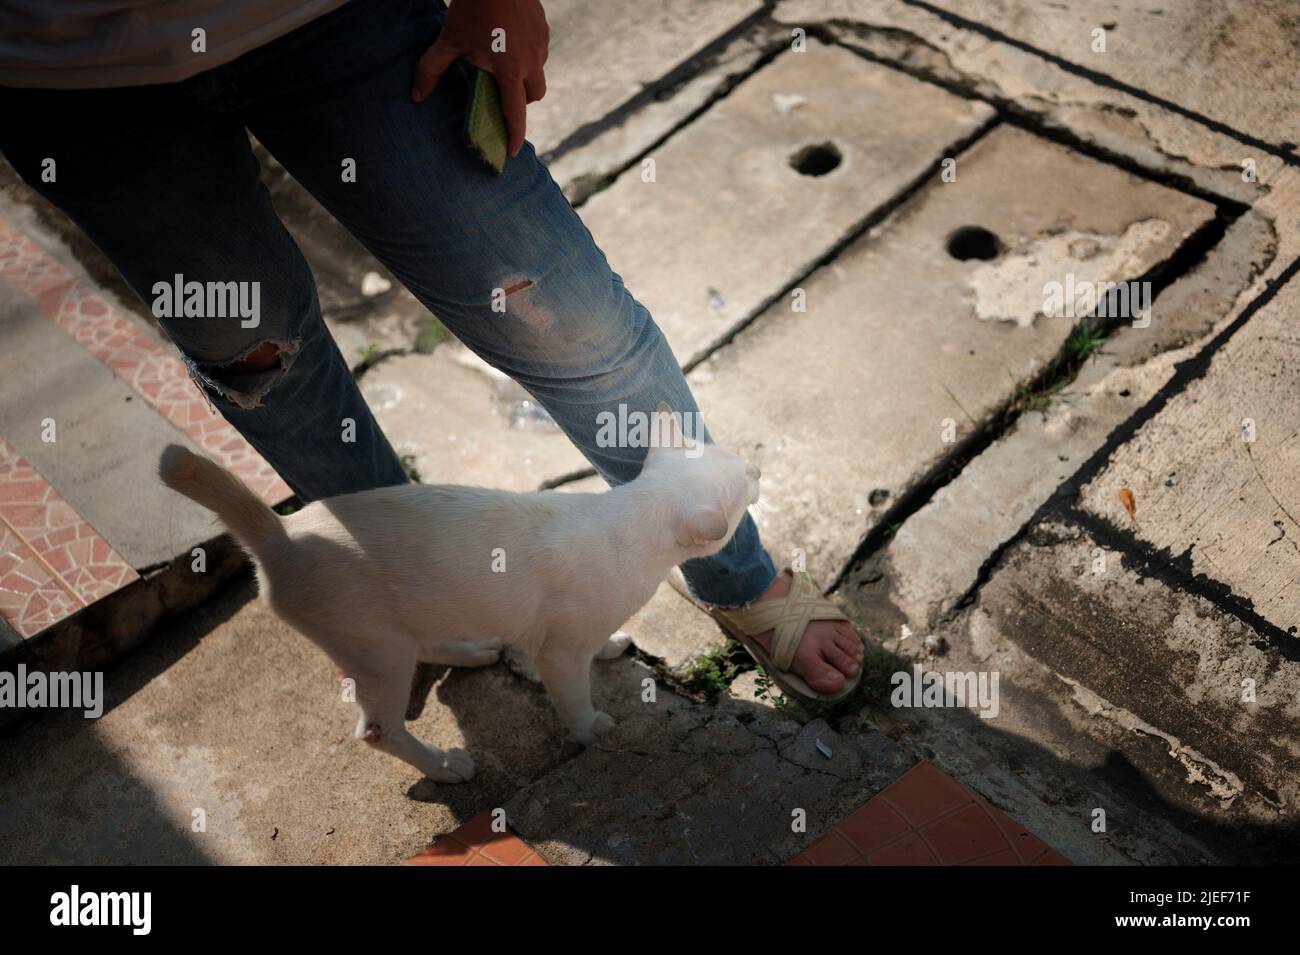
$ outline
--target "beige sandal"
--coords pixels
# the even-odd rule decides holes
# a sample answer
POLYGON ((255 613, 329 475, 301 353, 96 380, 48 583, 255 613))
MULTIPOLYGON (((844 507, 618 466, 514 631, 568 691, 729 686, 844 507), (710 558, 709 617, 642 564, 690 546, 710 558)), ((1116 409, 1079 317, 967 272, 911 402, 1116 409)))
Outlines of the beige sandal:
POLYGON ((764 669, 776 685, 787 694, 810 702, 829 703, 843 699, 853 692, 860 683, 863 670, 848 678, 844 687, 834 694, 819 693, 789 669, 798 645, 809 623, 815 620, 841 620, 852 623, 835 604, 823 597, 807 573, 797 574, 787 568, 782 572, 792 576, 791 587, 785 596, 736 608, 719 607, 702 602, 691 593, 680 570, 674 567, 667 578, 673 588, 713 618, 728 634, 742 643, 750 654, 764 669), (773 653, 769 654, 752 636, 774 629, 773 653))

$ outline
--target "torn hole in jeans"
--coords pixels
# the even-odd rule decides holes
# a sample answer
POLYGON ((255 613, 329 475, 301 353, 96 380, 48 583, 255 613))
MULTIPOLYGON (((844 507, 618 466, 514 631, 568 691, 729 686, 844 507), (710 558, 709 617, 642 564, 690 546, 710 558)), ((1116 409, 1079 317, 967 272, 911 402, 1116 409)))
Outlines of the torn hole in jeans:
POLYGON ((244 410, 253 410, 261 406, 265 397, 280 379, 288 372, 301 348, 302 339, 297 338, 290 340, 266 340, 255 343, 229 360, 220 362, 200 362, 182 353, 183 358, 192 378, 206 396, 210 392, 223 396, 244 410))
POLYGON ((519 274, 512 274, 503 279, 498 289, 504 302, 504 310, 506 314, 514 316, 535 330, 542 331, 552 327, 555 317, 551 310, 539 304, 536 297, 540 280, 519 274))

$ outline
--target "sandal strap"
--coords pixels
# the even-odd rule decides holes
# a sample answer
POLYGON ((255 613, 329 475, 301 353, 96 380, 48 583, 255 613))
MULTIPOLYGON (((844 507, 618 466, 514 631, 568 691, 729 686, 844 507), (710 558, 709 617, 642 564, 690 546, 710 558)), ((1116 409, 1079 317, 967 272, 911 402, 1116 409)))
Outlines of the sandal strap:
POLYGON ((724 611, 731 622, 742 632, 751 637, 769 630, 775 631, 770 654, 774 666, 783 671, 789 670, 799 643, 809 623, 815 620, 849 620, 835 604, 823 597, 807 575, 791 573, 792 580, 790 588, 783 598, 771 599, 736 609, 729 608, 724 611))

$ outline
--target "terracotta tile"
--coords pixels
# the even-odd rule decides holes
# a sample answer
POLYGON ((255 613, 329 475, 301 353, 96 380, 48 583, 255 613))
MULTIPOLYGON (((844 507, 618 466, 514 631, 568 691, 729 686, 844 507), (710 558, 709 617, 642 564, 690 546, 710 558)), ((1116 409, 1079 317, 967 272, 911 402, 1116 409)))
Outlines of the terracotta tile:
POLYGON ((492 812, 484 811, 477 814, 454 831, 453 836, 472 848, 481 848, 500 835, 492 831, 492 812))
POLYGON ((404 863, 406 865, 445 866, 457 866, 466 865, 475 851, 451 837, 444 837, 421 851, 404 863))
POLYGON ((846 837, 862 855, 866 855, 906 834, 911 827, 903 818, 882 799, 872 798, 836 827, 837 831, 846 837))
POLYGON ((874 866, 933 866, 941 864, 919 834, 915 832, 869 855, 867 861, 874 866))
POLYGON ((977 795, 977 800, 997 823, 1007 838, 1008 842, 1022 864, 1027 864, 1041 855, 1049 847, 1020 824, 977 795))
POLYGON ((1031 864, 1035 866, 1072 866, 1071 861, 1054 849, 1049 848, 1046 852, 1031 864))
POLYGON ((957 865, 1004 849, 1010 851, 1007 838, 989 814, 980 806, 973 802, 960 810, 926 826, 922 831, 926 839, 944 865, 957 865))
POLYGON ((480 851, 483 855, 502 865, 509 866, 521 865, 532 852, 531 848, 524 842, 512 834, 506 833, 500 835, 480 851))
POLYGON ((884 790, 880 795, 913 826, 920 827, 940 816, 952 811, 973 800, 971 794, 955 780, 928 761, 922 761, 884 790))
POLYGON ((831 830, 825 837, 809 848, 805 850, 804 855, 810 864, 817 866, 841 866, 850 864, 862 856, 850 841, 836 830, 831 830))
POLYGON ((963 863, 962 866, 1021 866, 1021 862, 1014 852, 1009 849, 1004 849, 989 855, 963 863))
POLYGON ((968 790, 933 764, 923 761, 867 802, 817 842, 788 861, 786 865, 978 865, 1071 864, 978 794, 968 790))
POLYGON ((492 831, 492 813, 485 811, 476 815, 453 832, 442 837, 403 864, 410 865, 532 866, 548 866, 526 843, 512 833, 492 831))

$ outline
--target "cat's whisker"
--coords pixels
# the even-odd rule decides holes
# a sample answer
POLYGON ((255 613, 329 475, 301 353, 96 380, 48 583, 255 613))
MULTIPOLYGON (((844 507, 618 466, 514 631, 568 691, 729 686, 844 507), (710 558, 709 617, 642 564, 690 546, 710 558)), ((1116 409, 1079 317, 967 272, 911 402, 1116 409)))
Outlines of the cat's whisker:
POLYGON ((772 500, 764 495, 760 495, 757 501, 748 508, 755 516, 767 513, 775 513, 780 511, 779 506, 773 503, 772 500))

